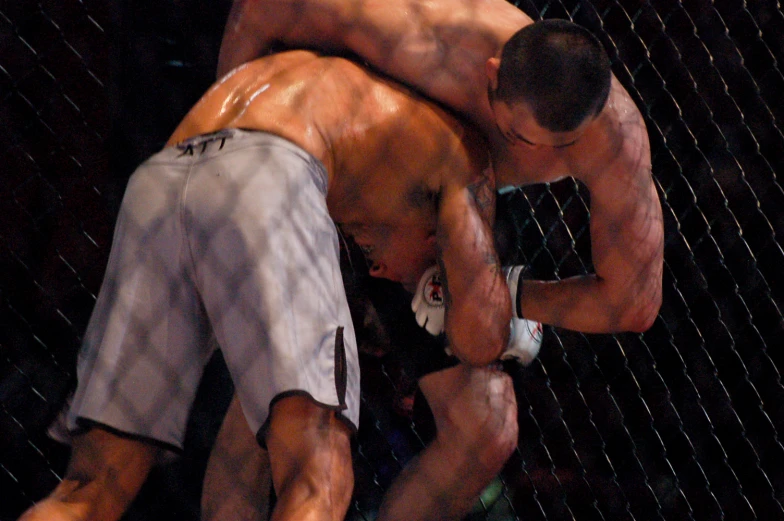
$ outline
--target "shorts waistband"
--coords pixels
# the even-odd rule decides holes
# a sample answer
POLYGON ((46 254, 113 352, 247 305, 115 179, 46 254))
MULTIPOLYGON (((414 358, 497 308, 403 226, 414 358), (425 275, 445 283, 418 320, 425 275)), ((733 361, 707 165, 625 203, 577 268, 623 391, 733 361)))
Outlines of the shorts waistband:
POLYGON ((174 145, 168 146, 150 158, 150 162, 178 163, 183 162, 192 164, 250 147, 267 146, 284 149, 293 154, 298 156, 311 165, 320 178, 316 180, 322 192, 326 194, 328 179, 326 168, 321 161, 298 145, 282 137, 265 131, 230 128, 206 134, 198 135, 187 139, 174 145))

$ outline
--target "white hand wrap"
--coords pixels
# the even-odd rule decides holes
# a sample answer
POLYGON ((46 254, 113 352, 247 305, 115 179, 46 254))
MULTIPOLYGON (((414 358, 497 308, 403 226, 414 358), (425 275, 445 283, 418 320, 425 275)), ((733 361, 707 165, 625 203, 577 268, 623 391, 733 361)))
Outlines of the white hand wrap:
MULTIPOLYGON (((445 311, 443 289, 440 277, 440 272, 438 266, 433 266, 425 272, 421 278, 412 302, 412 309, 416 316, 417 323, 435 337, 444 331, 445 311)), ((514 359, 526 367, 537 357, 542 341, 543 329, 540 323, 520 318, 513 317, 510 322, 510 334, 508 346, 499 358, 506 360, 514 359)), ((519 314, 518 295, 518 285, 525 266, 511 266, 504 269, 512 300, 513 308, 517 310, 514 314, 519 314)), ((447 354, 452 355, 451 351, 446 347, 447 354)))
POLYGON ((521 283, 522 276, 526 268, 524 265, 518 265, 514 266, 503 267, 503 271, 505 275, 507 284, 509 288, 512 302, 513 316, 519 318, 523 318, 520 306, 519 294, 522 290, 521 283))
POLYGON ((501 356, 501 360, 515 359, 524 366, 529 365, 537 356, 542 342, 543 330, 541 323, 531 321, 524 319, 512 318, 510 325, 510 336, 508 346, 501 356))
POLYGON ((436 336, 443 332, 444 328, 445 314, 444 297, 439 268, 437 266, 433 266, 425 271, 419 282, 416 292, 412 301, 412 309, 416 316, 417 323, 431 334, 436 336))

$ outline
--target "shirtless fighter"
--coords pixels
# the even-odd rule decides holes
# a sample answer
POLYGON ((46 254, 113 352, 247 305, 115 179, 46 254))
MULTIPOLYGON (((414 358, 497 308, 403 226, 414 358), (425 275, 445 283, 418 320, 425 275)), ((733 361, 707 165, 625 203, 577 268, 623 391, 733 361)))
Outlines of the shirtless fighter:
MULTIPOLYGON (((517 316, 588 333, 646 330, 653 323, 661 303, 663 236, 661 208, 651 175, 649 143, 642 115, 612 73, 600 43, 584 29, 563 21, 534 22, 524 13, 504 0, 235 0, 225 31, 218 72, 269 51, 273 46, 318 48, 338 52, 352 51, 378 69, 434 98, 472 120, 488 137, 498 186, 555 181, 569 175, 581 181, 590 191, 593 274, 554 281, 523 280, 521 266, 507 271, 517 316)), ((442 497, 440 509, 429 515, 447 519, 466 513, 465 480, 454 476, 462 461, 478 452, 484 438, 492 450, 502 451, 503 432, 492 432, 492 421, 478 437, 470 428, 478 410, 447 414, 455 400, 449 382, 458 382, 445 370, 430 391, 428 402, 436 403, 450 432, 404 472, 382 508, 382 518, 428 518, 425 506, 442 497)), ((418 313, 431 332, 438 333, 437 309, 423 309, 420 298, 418 313)), ((486 382, 476 381, 475 396, 493 396, 494 386, 505 382, 497 379, 486 382)), ((486 459, 485 475, 496 464, 486 459)))
POLYGON ((345 515, 353 486, 350 439, 358 421, 359 379, 355 337, 339 269, 336 222, 362 247, 371 264, 370 273, 414 288, 427 266, 437 261, 446 275, 446 334, 454 353, 469 364, 484 366, 497 358, 507 343, 511 313, 509 291, 498 263, 489 226, 494 208, 493 186, 484 141, 438 107, 344 59, 321 57, 311 52, 295 51, 257 60, 237 68, 212 87, 184 118, 163 150, 141 165, 130 179, 118 219, 107 272, 85 338, 78 366, 78 386, 66 420, 73 435, 73 451, 65 478, 49 496, 22 515, 23 520, 119 520, 161 453, 181 447, 186 419, 205 363, 210 358, 213 334, 222 349, 249 427, 269 452, 272 480, 278 499, 272 520, 339 520, 345 515))
POLYGON ((555 281, 509 280, 518 315, 535 321, 587 333, 643 331, 651 326, 660 309, 663 256, 663 228, 661 207, 651 174, 650 148, 644 121, 633 101, 612 73, 602 45, 585 29, 563 20, 534 21, 506 0, 234 0, 220 50, 219 72, 268 52, 272 44, 354 53, 387 74, 451 108, 475 123, 488 138, 498 187, 554 181, 569 175, 583 183, 590 192, 590 233, 594 273, 555 281))

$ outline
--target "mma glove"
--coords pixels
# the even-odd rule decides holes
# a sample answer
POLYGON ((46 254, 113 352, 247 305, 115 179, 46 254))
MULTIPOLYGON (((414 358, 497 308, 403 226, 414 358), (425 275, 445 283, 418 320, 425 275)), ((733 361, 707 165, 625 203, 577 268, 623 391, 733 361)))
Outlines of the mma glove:
MULTIPOLYGON (((504 269, 514 309, 513 317, 510 323, 510 331, 509 344, 501 356, 502 360, 514 359, 526 367, 537 357, 542 341, 543 329, 540 323, 520 318, 521 313, 518 296, 522 288, 520 283, 525 270, 525 266, 511 266, 504 269)), ((418 324, 435 337, 444 331, 445 312, 443 288, 439 269, 436 265, 426 270, 420 280, 412 302, 412 307, 418 324)), ((452 354, 447 347, 447 354, 452 354)))
POLYGON ((426 329, 431 335, 436 336, 442 333, 444 329, 445 311, 444 295, 440 273, 438 266, 433 266, 425 271, 418 284, 412 303, 412 309, 415 314, 417 322, 420 326, 426 329))

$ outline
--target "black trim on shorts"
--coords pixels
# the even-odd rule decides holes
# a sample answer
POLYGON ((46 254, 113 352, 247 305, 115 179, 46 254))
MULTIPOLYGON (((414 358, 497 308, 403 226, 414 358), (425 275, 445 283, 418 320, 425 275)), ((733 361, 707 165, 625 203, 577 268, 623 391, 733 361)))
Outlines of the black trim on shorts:
POLYGON ((268 431, 273 411, 274 404, 283 399, 294 396, 302 396, 307 398, 320 407, 331 410, 335 413, 335 417, 347 426, 351 432, 352 438, 356 436, 358 429, 349 419, 340 413, 347 408, 344 404, 336 406, 325 404, 315 399, 309 392, 302 390, 289 390, 278 394, 270 401, 268 416, 263 425, 260 427, 255 436, 257 442, 263 449, 267 450, 266 441, 266 435, 268 431))
POLYGON ((344 338, 344 326, 339 326, 336 332, 334 352, 335 380, 338 402, 342 409, 346 409, 345 397, 347 389, 347 376, 348 371, 347 362, 345 351, 344 338))
POLYGON ((309 392, 297 389, 284 391, 274 396, 270 402, 268 410, 268 417, 255 435, 257 443, 266 450, 266 436, 271 418, 274 405, 282 399, 292 396, 305 396, 317 405, 335 412, 335 416, 349 427, 353 437, 359 429, 348 418, 339 413, 347 409, 346 400, 348 368, 344 339, 344 326, 338 326, 335 334, 334 357, 334 372, 335 388, 338 401, 338 405, 329 405, 315 399, 309 392))

